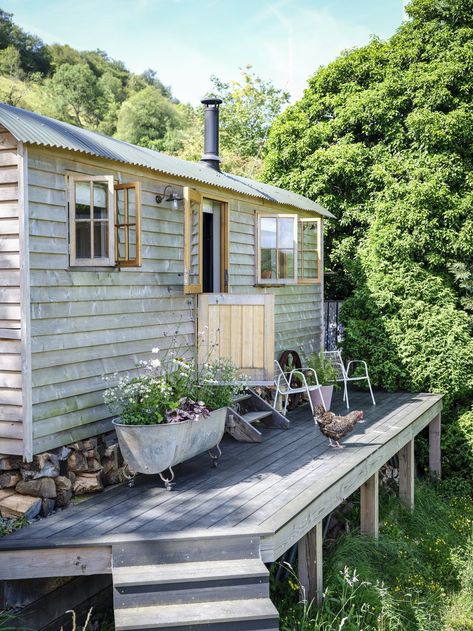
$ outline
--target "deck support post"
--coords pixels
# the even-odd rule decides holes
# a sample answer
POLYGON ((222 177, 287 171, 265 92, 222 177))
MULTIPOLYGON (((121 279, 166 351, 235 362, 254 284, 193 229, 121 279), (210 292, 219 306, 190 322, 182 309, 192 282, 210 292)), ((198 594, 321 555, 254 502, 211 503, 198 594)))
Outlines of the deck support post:
POLYGON ((301 586, 301 597, 308 602, 315 601, 319 607, 322 604, 323 594, 323 553, 322 549, 323 539, 323 525, 321 520, 315 527, 299 540, 298 545, 298 575, 301 586))
POLYGON ((415 469, 414 444, 414 439, 412 439, 398 452, 399 460, 399 497, 402 503, 412 512, 414 509, 414 491, 415 469))
POLYGON ((435 419, 429 424, 429 467, 430 473, 433 478, 440 479, 441 477, 441 414, 439 413, 435 419))
POLYGON ((362 534, 372 536, 377 538, 379 533, 379 473, 377 470, 366 482, 361 485, 360 490, 360 529, 362 534))

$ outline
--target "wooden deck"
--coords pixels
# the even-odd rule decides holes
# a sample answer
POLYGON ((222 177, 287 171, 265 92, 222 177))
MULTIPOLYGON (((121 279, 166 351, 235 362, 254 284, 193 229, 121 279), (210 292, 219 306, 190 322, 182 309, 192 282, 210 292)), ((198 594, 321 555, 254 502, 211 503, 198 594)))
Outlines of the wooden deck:
MULTIPOLYGON (((312 420, 308 405, 291 414, 290 430, 266 429, 262 444, 246 444, 227 439, 222 443, 223 455, 217 468, 212 470, 207 453, 176 467, 176 484, 172 492, 166 492, 158 476, 139 476, 134 487, 119 486, 51 516, 0 540, 0 560, 5 561, 15 551, 38 549, 69 549, 69 555, 60 555, 71 575, 110 572, 110 546, 119 542, 154 540, 169 537, 189 538, 208 535, 250 534, 261 537, 261 557, 266 562, 275 560, 340 503, 370 478, 390 458, 440 414, 441 395, 399 393, 393 394, 377 393, 377 406, 372 406, 366 393, 356 393, 351 396, 352 409, 364 409, 366 419, 343 441, 345 449, 332 449, 312 420), (79 567, 75 566, 75 553, 80 547, 82 562, 79 567)), ((7 562, 1 562, 0 578, 21 578, 21 564, 13 568, 7 562)), ((49 563, 35 568, 33 575, 57 576, 52 554, 49 563)), ((339 394, 333 409, 345 412, 339 394)), ((32 576, 30 567, 25 576, 32 576)))

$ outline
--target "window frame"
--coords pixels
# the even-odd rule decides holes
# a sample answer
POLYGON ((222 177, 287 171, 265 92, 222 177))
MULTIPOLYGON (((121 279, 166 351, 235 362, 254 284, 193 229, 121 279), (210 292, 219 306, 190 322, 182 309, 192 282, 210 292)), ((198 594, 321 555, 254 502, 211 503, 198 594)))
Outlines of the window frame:
POLYGON ((114 179, 112 175, 83 175, 76 174, 68 176, 69 180, 69 260, 70 266, 79 267, 113 267, 116 265, 115 254, 115 234, 114 179), (97 182, 107 183, 108 193, 108 215, 107 219, 108 227, 108 257, 77 258, 76 251, 76 209, 75 182, 83 181, 91 183, 97 182))
MULTIPOLYGON (((140 267, 142 263, 141 254, 141 187, 140 182, 128 182, 124 183, 115 184, 114 189, 114 236, 115 256, 116 266, 120 268, 125 267, 140 267), (131 225, 127 222, 123 224, 118 224, 118 199, 117 190, 123 190, 127 191, 129 189, 135 189, 135 228, 136 240, 135 247, 136 255, 134 259, 127 258, 122 260, 119 258, 118 235, 118 231, 121 227, 125 228, 126 239, 125 240, 126 246, 126 251, 128 250, 129 232, 127 228, 131 225)), ((127 194, 125 194, 125 218, 128 219, 128 207, 127 194)))
MULTIPOLYGON (((318 232, 317 233, 317 278, 304 278, 303 275, 304 270, 303 263, 303 258, 301 260, 301 276, 298 275, 298 284, 320 284, 322 279, 322 235, 323 225, 321 217, 305 217, 299 218, 298 225, 298 256, 303 257, 304 254, 304 249, 303 238, 299 239, 299 227, 305 223, 316 223, 318 232)), ((309 249, 310 253, 315 250, 309 249)), ((298 269, 299 267, 299 257, 298 259, 298 269)))
MULTIPOLYGON (((265 212, 256 212, 256 285, 292 285, 298 283, 298 236, 299 218, 297 214, 289 213, 265 212), (261 278, 261 218, 275 218, 276 220, 286 218, 291 218, 294 222, 293 232, 294 274, 294 278, 261 278)), ((276 256, 277 274, 279 269, 279 263, 278 256, 276 256)), ((287 249, 277 247, 277 240, 276 242, 276 252, 280 249, 287 249)), ((278 239, 278 231, 276 231, 276 239, 278 239)))

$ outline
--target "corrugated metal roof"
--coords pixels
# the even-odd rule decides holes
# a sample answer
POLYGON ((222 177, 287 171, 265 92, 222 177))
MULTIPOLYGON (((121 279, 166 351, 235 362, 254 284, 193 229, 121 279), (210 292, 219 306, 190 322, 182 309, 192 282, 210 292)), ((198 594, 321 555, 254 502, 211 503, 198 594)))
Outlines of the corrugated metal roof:
POLYGON ((0 102, 0 123, 19 141, 47 147, 53 147, 81 152, 103 158, 152 169, 159 172, 234 191, 239 193, 308 211, 314 212, 327 217, 334 216, 312 200, 300 195, 274 186, 227 173, 220 173, 202 164, 183 160, 149 149, 133 145, 104 135, 6 104, 0 102))

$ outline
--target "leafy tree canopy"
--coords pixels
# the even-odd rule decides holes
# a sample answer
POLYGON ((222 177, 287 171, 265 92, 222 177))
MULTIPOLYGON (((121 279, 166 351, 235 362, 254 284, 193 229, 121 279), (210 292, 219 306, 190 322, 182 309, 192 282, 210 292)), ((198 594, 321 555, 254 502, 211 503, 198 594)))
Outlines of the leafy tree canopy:
POLYGON ((338 218, 327 226, 326 249, 329 267, 337 273, 328 282, 328 294, 335 298, 345 298, 346 353, 368 359, 376 382, 386 387, 446 392, 447 406, 468 400, 473 390, 473 345, 470 315, 464 310, 473 262, 473 124, 472 120, 473 0, 413 0, 406 8, 409 18, 386 43, 374 38, 366 47, 348 51, 312 76, 303 98, 279 117, 271 131, 264 171, 265 179, 318 200, 338 218), (457 262, 462 262, 466 269, 458 269, 457 262))

